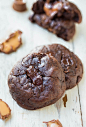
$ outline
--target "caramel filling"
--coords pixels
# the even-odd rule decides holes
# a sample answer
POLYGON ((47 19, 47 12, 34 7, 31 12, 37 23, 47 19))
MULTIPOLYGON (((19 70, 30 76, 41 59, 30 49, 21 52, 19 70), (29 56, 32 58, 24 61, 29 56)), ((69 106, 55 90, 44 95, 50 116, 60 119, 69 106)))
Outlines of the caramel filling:
POLYGON ((52 16, 58 12, 58 11, 62 9, 62 5, 63 6, 61 2, 55 2, 54 4, 46 3, 45 2, 44 9, 44 10, 47 16, 52 16))
POLYGON ((52 120, 48 122, 43 122, 47 124, 47 127, 62 127, 62 125, 59 120, 52 120))
POLYGON ((18 31, 14 32, 16 33, 11 34, 9 38, 4 42, 1 44, 0 45, 0 51, 5 53, 9 53, 16 50, 21 44, 21 38, 20 37, 21 33, 18 31))
POLYGON ((56 123, 49 122, 48 125, 48 127, 62 127, 56 123))
POLYGON ((10 114, 10 110, 7 104, 1 100, 0 101, 0 113, 2 117, 3 117, 10 114))
POLYGON ((28 66, 30 67, 27 69, 27 75, 31 78, 32 82, 36 85, 41 85, 43 83, 42 78, 42 76, 40 76, 36 69, 32 66, 28 66))

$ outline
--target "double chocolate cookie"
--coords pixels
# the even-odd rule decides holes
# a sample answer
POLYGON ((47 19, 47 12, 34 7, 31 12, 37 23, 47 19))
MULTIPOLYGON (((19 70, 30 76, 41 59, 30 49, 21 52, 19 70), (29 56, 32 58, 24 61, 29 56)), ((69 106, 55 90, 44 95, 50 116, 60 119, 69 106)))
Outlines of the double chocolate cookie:
POLYGON ((80 11, 75 4, 72 3, 66 0, 38 0, 37 2, 33 4, 32 11, 33 9, 34 14, 29 18, 31 22, 36 23, 49 31, 54 33, 55 34, 59 37, 63 38, 64 40, 69 41, 74 36, 75 32, 75 22, 77 23, 81 23, 82 19, 82 16, 80 11))
POLYGON ((50 54, 56 58, 57 60, 61 65, 63 69, 63 71, 65 75, 66 89, 70 89, 77 85, 80 81, 82 79, 83 71, 83 66, 81 61, 74 53, 70 51, 65 47, 59 44, 51 44, 53 45, 48 45, 36 47, 32 52, 39 53, 45 53, 50 54))
POLYGON ((25 57, 16 64, 9 75, 8 79, 8 83, 10 91, 11 94, 14 100, 22 107, 26 109, 28 109, 32 110, 44 107, 54 103, 59 99, 60 99, 64 92, 65 92, 66 86, 65 81, 65 77, 61 66, 58 61, 54 57, 49 54, 37 53, 32 53, 34 54, 30 54, 25 57))

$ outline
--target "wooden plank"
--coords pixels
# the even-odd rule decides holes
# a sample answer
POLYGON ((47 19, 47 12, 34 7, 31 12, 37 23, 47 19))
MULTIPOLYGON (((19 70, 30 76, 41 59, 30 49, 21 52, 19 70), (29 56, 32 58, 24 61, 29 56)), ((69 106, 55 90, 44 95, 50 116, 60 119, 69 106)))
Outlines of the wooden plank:
POLYGON ((86 1, 82 0, 82 2, 81 2, 78 0, 76 0, 75 3, 77 3, 77 4, 81 10, 83 17, 83 22, 78 26, 77 24, 76 28, 77 26, 77 31, 75 32, 77 32, 74 38, 74 52, 79 56, 83 63, 84 69, 84 73, 82 81, 79 83, 78 88, 79 100, 82 118, 81 117, 82 121, 82 126, 85 127, 86 127, 86 105, 85 101, 86 97, 86 91, 85 93, 86 89, 86 82, 85 78, 86 72, 86 66, 85 62, 86 64, 86 58, 85 60, 86 56, 86 42, 85 44, 86 40, 86 28, 85 30, 86 24, 86 14, 85 12, 86 8, 85 4, 86 6, 86 1))

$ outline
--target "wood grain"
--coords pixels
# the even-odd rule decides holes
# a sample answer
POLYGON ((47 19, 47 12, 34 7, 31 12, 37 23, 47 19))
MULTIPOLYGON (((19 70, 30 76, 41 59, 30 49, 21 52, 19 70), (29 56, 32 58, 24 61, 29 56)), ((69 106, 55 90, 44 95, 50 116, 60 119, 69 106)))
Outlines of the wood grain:
POLYGON ((12 9, 12 2, 14 1, 4 0, 0 0, 0 42, 1 42, 14 30, 21 30, 23 33, 22 40, 23 38, 23 43, 22 47, 15 52, 11 54, 8 55, 1 53, 0 54, 0 98, 7 102, 12 110, 12 114, 10 119, 5 121, 0 120, 0 127, 46 127, 46 125, 42 123, 44 122, 42 121, 49 121, 53 119, 59 119, 63 125, 63 127, 86 127, 86 101, 85 103, 86 97, 86 78, 85 80, 86 74, 86 31, 85 27, 86 25, 85 20, 86 22, 86 16, 85 11, 86 9, 85 4, 86 6, 86 2, 85 0, 79 1, 81 0, 72 0, 81 9, 83 16, 83 21, 80 25, 76 25, 76 34, 74 38, 69 42, 67 42, 59 38, 58 38, 54 35, 36 25, 31 24, 29 20, 28 19, 29 15, 32 13, 30 9, 32 5, 35 0, 28 0, 27 3, 28 10, 25 12, 21 13, 17 12, 12 9), (80 82, 78 86, 77 86, 71 90, 65 92, 66 95, 67 93, 68 100, 66 104, 66 109, 63 104, 62 97, 56 104, 34 111, 30 111, 23 109, 17 105, 15 101, 12 98, 9 92, 8 84, 7 83, 8 75, 14 64, 21 58, 26 55, 36 46, 46 44, 51 44, 53 43, 57 43, 62 44, 68 48, 72 51, 74 51, 81 59, 83 63, 84 67, 84 75, 82 81, 80 82))

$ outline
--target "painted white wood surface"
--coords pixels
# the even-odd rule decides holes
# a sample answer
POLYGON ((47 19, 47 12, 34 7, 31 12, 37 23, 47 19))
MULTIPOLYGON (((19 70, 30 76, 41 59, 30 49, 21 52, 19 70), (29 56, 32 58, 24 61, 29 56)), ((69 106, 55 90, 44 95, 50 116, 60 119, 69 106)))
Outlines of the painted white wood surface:
POLYGON ((46 121, 48 121, 54 119, 59 119, 63 125, 63 127, 86 127, 86 78, 85 80, 86 72, 86 25, 85 20, 86 22, 86 2, 85 0, 79 1, 81 0, 71 0, 81 9, 83 16, 83 21, 80 25, 76 25, 76 34, 73 39, 69 42, 67 42, 59 38, 36 25, 35 24, 31 24, 29 20, 28 19, 29 15, 32 13, 30 9, 32 5, 35 0, 28 0, 27 3, 28 10, 26 12, 20 13, 17 12, 12 9, 12 2, 14 1, 8 0, 0 0, 0 42, 1 42, 14 30, 15 30, 19 29, 23 31, 23 37, 22 35, 23 43, 22 47, 17 50, 18 51, 8 55, 1 53, 0 54, 0 98, 7 102, 12 110, 12 113, 11 118, 5 121, 0 120, 0 127, 45 127, 47 126, 41 122, 46 121), (51 44, 53 43, 57 43, 62 44, 69 48, 70 50, 75 52, 81 59, 83 63, 84 67, 84 75, 82 81, 79 83, 80 84, 71 90, 64 92, 67 94, 68 100, 66 108, 64 108, 62 98, 55 104, 35 111, 30 111, 23 109, 17 105, 15 101, 12 98, 9 92, 9 90, 7 82, 8 75, 14 64, 21 58, 26 55, 36 46, 46 44, 51 44))

